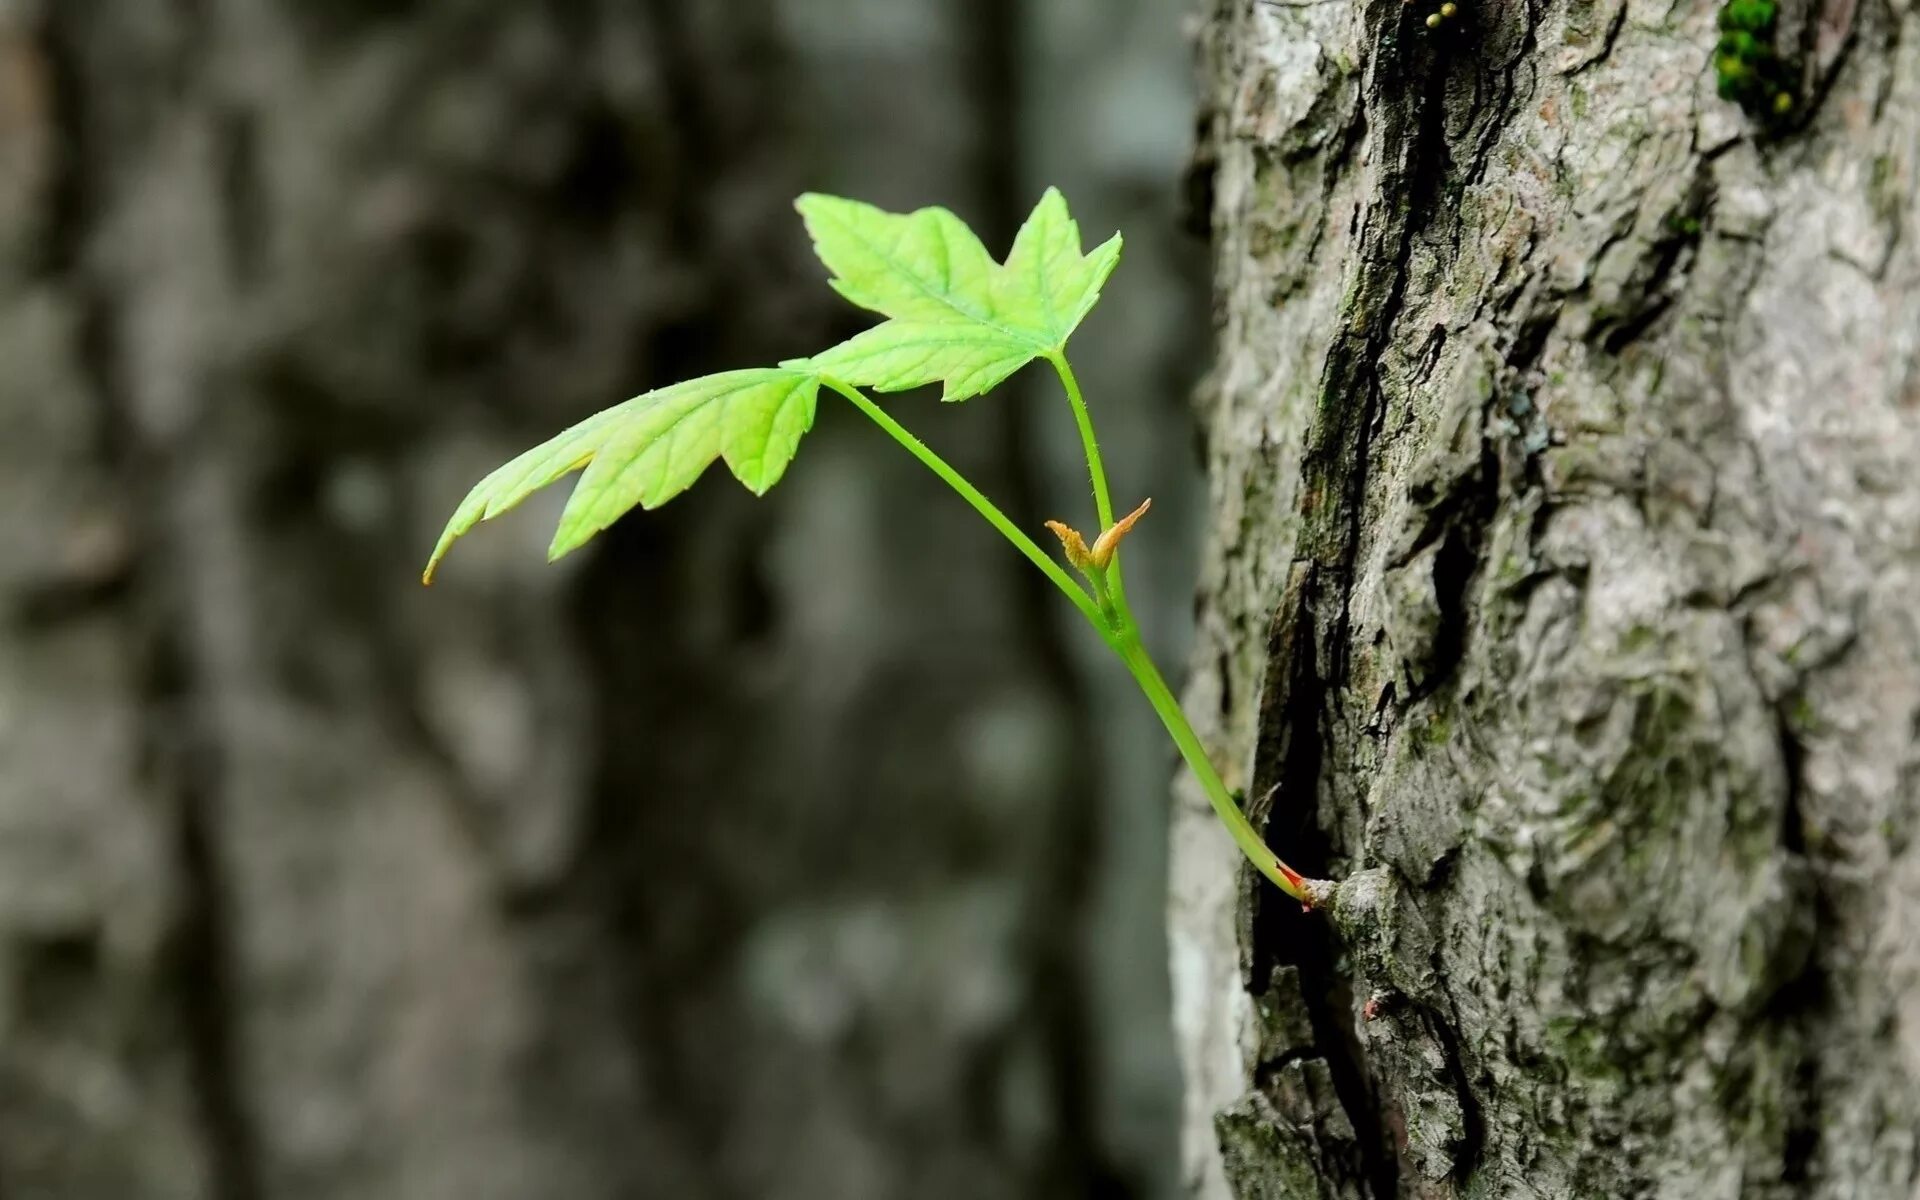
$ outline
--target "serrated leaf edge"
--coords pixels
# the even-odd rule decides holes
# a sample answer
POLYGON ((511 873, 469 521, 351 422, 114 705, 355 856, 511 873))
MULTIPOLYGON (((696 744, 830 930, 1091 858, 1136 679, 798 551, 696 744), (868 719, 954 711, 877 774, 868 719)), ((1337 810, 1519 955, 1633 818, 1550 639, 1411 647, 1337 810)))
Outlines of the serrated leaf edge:
MULTIPOLYGON (((1022 360, 998 371, 1007 359, 994 360, 993 369, 971 373, 980 378, 956 386, 954 378, 943 379, 943 401, 956 402, 986 393, 1035 359, 1059 355, 1100 299, 1106 283, 1117 266, 1125 242, 1118 232, 1091 251, 1081 251, 1082 235, 1059 188, 1049 186, 1018 233, 1004 261, 986 255, 995 270, 1008 273, 1030 228, 1056 209, 1071 238, 1076 266, 1092 266, 1092 276, 1072 314, 1063 321, 1048 287, 1046 266, 1054 260, 1036 253, 1031 269, 1040 272, 1026 284, 1044 307, 1048 328, 1043 330, 982 315, 945 294, 928 289, 914 271, 901 264, 897 274, 927 298, 951 310, 960 320, 999 336, 1025 353, 1022 360)), ((816 221, 832 221, 837 230, 886 263, 896 263, 893 253, 833 211, 840 206, 858 207, 898 221, 927 216, 951 220, 966 230, 966 224, 944 207, 932 206, 899 215, 862 202, 820 193, 805 193, 794 202, 824 263, 816 221)), ((887 329, 905 326, 937 327, 939 321, 889 316, 886 320, 815 356, 826 359, 887 329)), ((857 306, 885 313, 852 294, 861 290, 844 280, 830 264, 830 287, 857 306)), ((852 379, 848 381, 882 392, 895 392, 926 385, 933 380, 897 383, 852 379)))
MULTIPOLYGON (((810 385, 817 389, 824 376, 807 360, 794 360, 769 368, 748 368, 705 376, 652 390, 595 413, 495 468, 470 489, 443 530, 422 573, 422 583, 429 586, 454 543, 478 526, 518 507, 532 495, 586 469, 612 445, 617 433, 600 436, 605 429, 618 428, 622 418, 643 404, 664 402, 674 393, 730 377, 758 376, 755 380, 742 379, 739 388, 714 394, 711 404, 768 381, 777 374, 790 375, 793 386, 775 407, 782 410, 800 390, 810 385)), ((607 521, 583 533, 569 525, 617 476, 598 485, 595 495, 582 498, 577 484, 564 509, 547 554, 551 562, 582 546, 612 523, 607 521)), ((716 458, 726 461, 729 471, 756 495, 763 495, 785 474, 786 466, 757 488, 743 478, 743 470, 727 453, 724 439, 716 458)), ((694 414, 707 412, 708 405, 700 405, 672 421, 648 440, 654 443, 694 414)), ((793 437, 796 452, 799 439, 811 429, 815 413, 810 411, 793 437)), ((633 506, 650 510, 679 492, 633 506)), ((761 454, 771 442, 771 424, 761 454)))
MULTIPOLYGON (((897 220, 910 220, 921 217, 950 220, 978 240, 963 220, 943 206, 928 206, 902 214, 892 213, 867 203, 821 193, 806 193, 796 199, 795 205, 818 251, 820 240, 813 228, 815 219, 833 220, 840 230, 884 262, 897 265, 899 277, 908 282, 927 299, 947 308, 966 320, 989 328, 1023 344, 1030 344, 1043 354, 1048 348, 1045 331, 1007 324, 995 313, 985 314, 955 302, 951 295, 931 290, 888 249, 867 236, 860 228, 832 215, 832 207, 843 204, 860 207, 897 220)), ((860 308, 880 312, 891 320, 899 320, 849 294, 858 287, 835 273, 827 282, 835 291, 860 308)), ((1004 264, 982 249, 991 267, 1004 269, 1004 264)), ((943 244, 946 230, 942 227, 943 244)))

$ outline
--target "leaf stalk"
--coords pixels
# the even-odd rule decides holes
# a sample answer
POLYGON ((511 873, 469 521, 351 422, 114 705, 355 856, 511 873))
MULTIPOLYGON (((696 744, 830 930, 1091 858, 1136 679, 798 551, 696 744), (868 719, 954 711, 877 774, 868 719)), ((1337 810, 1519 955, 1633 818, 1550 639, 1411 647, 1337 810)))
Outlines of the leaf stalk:
MULTIPOLYGON (((1308 908, 1324 901, 1332 885, 1299 875, 1267 847, 1222 780, 1180 704, 1150 656, 1124 594, 1117 551, 1102 565, 1086 564, 1091 595, 967 479, 859 389, 830 376, 822 376, 822 385, 844 397, 957 493, 1061 591, 1121 660, 1158 716, 1239 850, 1263 876, 1308 908)), ((1095 504, 1104 532, 1114 529, 1111 500, 1090 414, 1077 380, 1063 353, 1048 356, 1062 380, 1080 428, 1095 504)))

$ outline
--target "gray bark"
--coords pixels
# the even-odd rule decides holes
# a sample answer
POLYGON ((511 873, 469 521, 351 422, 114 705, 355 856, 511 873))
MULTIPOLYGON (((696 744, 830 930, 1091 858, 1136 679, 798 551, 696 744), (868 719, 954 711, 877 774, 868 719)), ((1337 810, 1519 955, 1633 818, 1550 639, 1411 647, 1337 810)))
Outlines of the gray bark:
MULTIPOLYGON (((788 202, 803 187, 835 188, 898 206, 943 201, 1001 237, 1037 191, 1034 124, 1086 120, 1091 103, 1032 86, 1077 45, 1118 80, 1180 78, 1144 31, 1154 11, 1005 3, 982 25, 970 3, 436 2, 0 0, 0 1196, 78 1199, 961 1197, 1156 1192, 1174 1143, 1155 886, 1162 756, 1112 781, 1083 768, 1095 688, 1026 567, 909 460, 827 407, 778 497, 761 505, 717 478, 557 570, 543 565, 556 495, 464 542, 431 593, 415 584, 422 553, 467 484, 506 456, 615 399, 686 375, 807 353, 859 322, 822 287, 788 202)), ((1118 458, 1150 461, 1155 429, 1178 428, 1190 308, 1173 239, 1135 231, 1178 125, 1135 123, 1126 153, 1102 130, 1056 181, 1099 191, 1089 225, 1130 223, 1130 271, 1146 275, 1102 397, 1130 422, 1118 458)), ((1035 525, 1055 434, 998 400, 955 416, 918 406, 912 423, 1035 525)), ((1177 494, 1187 469, 1176 457, 1150 474, 1177 494)))
POLYGON ((1189 1074, 1187 1182, 1206 1197, 1812 1197, 1907 1200, 1920 1192, 1920 638, 1920 14, 1898 1, 1783 8, 1782 31, 1806 71, 1793 117, 1773 136, 1713 94, 1714 4, 1462 1, 1459 21, 1429 34, 1426 5, 1387 0, 1295 4, 1221 0, 1204 33, 1220 359, 1203 401, 1214 512, 1191 700, 1277 849, 1307 871, 1344 879, 1332 912, 1307 915, 1239 870, 1196 795, 1184 794, 1175 832, 1175 1008, 1189 1074))

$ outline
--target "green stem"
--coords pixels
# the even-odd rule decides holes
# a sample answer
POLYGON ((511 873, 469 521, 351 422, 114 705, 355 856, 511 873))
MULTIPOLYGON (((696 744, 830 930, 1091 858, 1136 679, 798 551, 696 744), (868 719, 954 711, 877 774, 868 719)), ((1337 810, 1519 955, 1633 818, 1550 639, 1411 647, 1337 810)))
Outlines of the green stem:
MULTIPOLYGON (((1076 376, 1063 350, 1047 355, 1062 383, 1073 411, 1085 454, 1099 523, 1095 536, 1114 525, 1114 511, 1103 462, 1089 411, 1076 376)), ((1117 550, 1107 570, 1115 611, 1123 622, 1132 623, 1127 605, 1119 555, 1117 550)))
POLYGON ((1265 843, 1245 816, 1213 766, 1202 743, 1188 721, 1183 710, 1146 651, 1137 630, 1129 623, 1116 640, 1116 650, 1141 688, 1203 788, 1209 802, 1244 856, 1266 877, 1287 894, 1304 903, 1312 902, 1301 876, 1286 865, 1265 843))
MULTIPOLYGON (((1302 877, 1286 866, 1264 843, 1225 787, 1180 705, 1147 652, 1120 590, 1117 556, 1105 574, 1111 589, 1111 606, 1094 599, 962 475, 858 389, 824 376, 822 383, 852 403, 960 495, 1061 590, 1123 661, 1161 720, 1231 836, 1248 860, 1281 890, 1306 904, 1312 901, 1302 877)), ((1105 479, 1079 390, 1063 357, 1056 359, 1080 419, 1102 518, 1111 525, 1111 507, 1105 492, 1105 479)))
POLYGON ((1089 412, 1076 376, 1064 352, 1054 352, 1047 356, 1061 380, 1072 408, 1084 448, 1100 525, 1097 533, 1114 524, 1114 513, 1103 463, 1089 412))
MULTIPOLYGON (((1120 559, 1117 551, 1105 572, 1110 595, 1114 634, 1108 640, 1126 665, 1200 783, 1210 803, 1243 854, 1265 876, 1283 891, 1306 904, 1312 902, 1304 880, 1267 847, 1225 786, 1178 701, 1148 654, 1125 596, 1120 559)), ((1114 512, 1104 466, 1090 414, 1076 376, 1064 352, 1048 355, 1062 383, 1079 429, 1102 532, 1114 524, 1114 512)))
POLYGON ((822 383, 851 402, 953 489, 1057 586, 1105 639, 1112 641, 1113 631, 1101 608, 1062 568, 955 469, 859 390, 829 377, 822 377, 822 383))

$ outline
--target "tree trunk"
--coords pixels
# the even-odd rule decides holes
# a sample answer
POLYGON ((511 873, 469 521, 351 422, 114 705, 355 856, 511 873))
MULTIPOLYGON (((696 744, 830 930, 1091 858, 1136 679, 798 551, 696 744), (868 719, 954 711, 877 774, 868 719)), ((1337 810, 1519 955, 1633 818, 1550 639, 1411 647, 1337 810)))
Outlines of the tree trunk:
POLYGON ((1428 3, 1220 0, 1204 33, 1210 109, 1202 159, 1214 223, 1220 358, 1202 404, 1214 519, 1190 697, 1276 849, 1306 871, 1343 879, 1333 911, 1309 914, 1249 879, 1193 792, 1182 793, 1173 865, 1176 1015, 1188 1076, 1187 1182, 1204 1197, 1812 1197, 1905 1200, 1920 1194, 1920 602, 1920 9, 1878 0, 1782 10, 1777 33, 1794 81, 1788 113, 1750 116, 1715 95, 1713 4, 1468 1, 1430 30, 1428 3))

